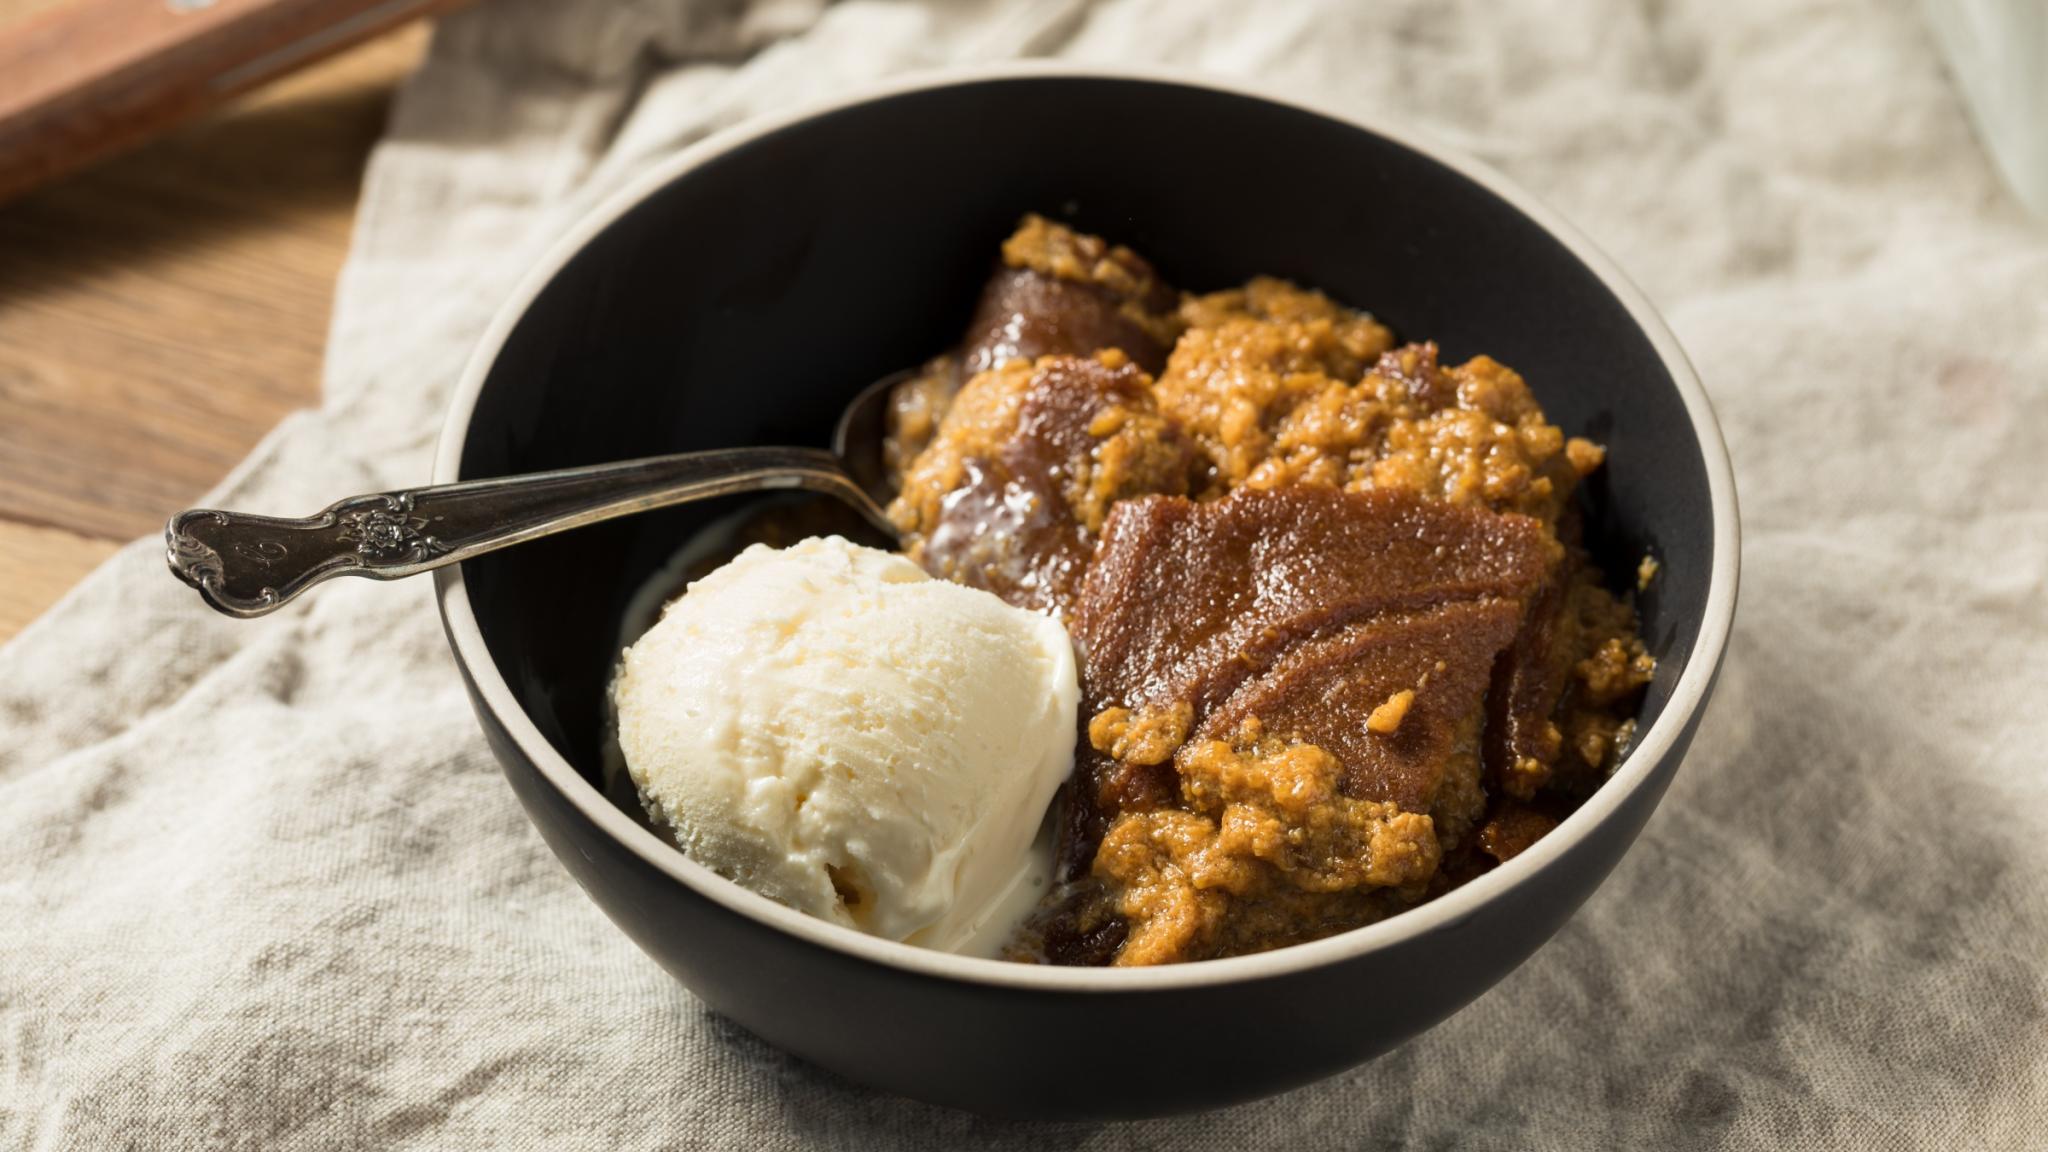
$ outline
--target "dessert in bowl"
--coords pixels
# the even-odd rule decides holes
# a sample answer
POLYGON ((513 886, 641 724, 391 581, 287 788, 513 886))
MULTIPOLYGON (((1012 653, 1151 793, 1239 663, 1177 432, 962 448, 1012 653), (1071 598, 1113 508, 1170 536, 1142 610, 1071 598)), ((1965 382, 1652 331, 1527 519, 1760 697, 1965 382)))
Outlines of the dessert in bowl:
MULTIPOLYGON (((686 588, 650 589, 670 607, 645 640, 631 634, 616 691, 624 766, 654 827, 725 877, 813 914, 895 940, 982 951, 993 937, 1007 959, 1067 965, 1148 965, 1264 951, 1355 929, 1442 894, 1525 851, 1620 766, 1655 662, 1643 647, 1628 592, 1611 593, 1585 547, 1575 488, 1602 465, 1604 449, 1549 424, 1522 377, 1487 356, 1442 366, 1434 344, 1400 343, 1372 316, 1270 276, 1202 296, 1170 289, 1139 254, 1033 214, 1003 244, 960 342, 890 389, 883 473, 904 557, 815 536, 782 553, 758 544, 686 588), (1060 782, 1056 867, 1035 868, 1025 851, 1060 782), (1002 925, 1012 886, 1043 871, 1050 883, 1034 913, 1002 925)), ((820 511, 774 500, 682 546, 700 569, 766 529, 794 538, 820 511)))
POLYGON ((925 1099, 1015 1115, 1139 1115, 1222 1104, 1294 1085, 1380 1053, 1471 1000, 1552 933, 1627 847, 1678 764, 1719 657, 1734 599, 1734 497, 1710 411, 1668 332, 1604 260, 1492 175, 1389 134, 1280 103, 1172 79, 1026 69, 918 84, 744 131, 689 151, 599 212, 516 295, 464 380, 438 466, 443 481, 736 443, 821 441, 839 407, 866 381, 954 346, 897 405, 898 518, 909 555, 937 575, 1066 626, 1080 641, 1075 776, 1063 787, 1057 884, 1011 952, 1041 964, 954 954, 862 931, 862 878, 843 867, 820 916, 752 892, 679 849, 641 795, 604 790, 609 694, 629 606, 684 542, 744 507, 690 507, 610 524, 466 564, 440 579, 448 630, 508 778, 556 853, 625 931, 716 1009, 775 1042, 856 1079, 925 1099), (1054 324, 1070 347, 976 349, 977 300, 1018 321, 994 328, 1033 337, 1034 299, 1085 290, 1116 304, 1093 322, 1054 324), (1628 605, 1644 556, 1662 567, 1628 605))

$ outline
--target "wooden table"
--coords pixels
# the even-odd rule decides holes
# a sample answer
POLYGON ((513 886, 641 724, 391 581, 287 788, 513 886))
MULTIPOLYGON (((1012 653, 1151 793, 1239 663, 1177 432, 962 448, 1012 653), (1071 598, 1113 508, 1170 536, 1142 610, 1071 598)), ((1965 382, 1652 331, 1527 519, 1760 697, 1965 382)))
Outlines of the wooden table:
MULTIPOLYGON (((126 156, 0 207, 0 642, 17 632, 124 541, 158 533, 165 518, 214 485, 288 411, 316 403, 334 282, 345 255, 367 152, 381 131, 392 91, 425 49, 426 28, 414 26, 314 67, 126 156)), ((10 20, 50 0, 0 0, 0 21, 10 20)))

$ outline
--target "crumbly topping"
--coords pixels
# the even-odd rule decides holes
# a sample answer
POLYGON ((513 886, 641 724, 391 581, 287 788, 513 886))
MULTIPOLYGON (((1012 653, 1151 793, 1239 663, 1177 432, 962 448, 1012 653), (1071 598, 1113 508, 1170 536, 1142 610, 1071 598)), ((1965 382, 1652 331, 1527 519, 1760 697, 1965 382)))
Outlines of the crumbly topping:
POLYGON ((1186 740, 1193 722, 1193 709, 1191 703, 1180 701, 1166 707, 1133 710, 1119 707, 1105 709, 1092 718, 1087 728, 1091 747, 1123 762, 1140 766, 1159 765, 1170 759, 1186 740))
POLYGON ((1340 341, 1335 322, 1250 319, 1221 312, 1214 326, 1192 326, 1178 343, 1158 384, 1161 408, 1183 424, 1212 461, 1217 489, 1321 485, 1350 489, 1395 488, 1556 521, 1578 480, 1598 467, 1605 454, 1596 444, 1567 436, 1548 422, 1519 374, 1485 356, 1449 368, 1439 367, 1434 344, 1410 345, 1384 353, 1362 376, 1354 373, 1354 349, 1372 346, 1367 340, 1340 341))
POLYGON ((1179 318, 1189 329, 1216 329, 1239 321, 1268 325, 1287 335, 1326 375, 1343 380, 1355 380, 1363 370, 1394 345, 1393 334, 1368 313, 1338 304, 1322 293, 1274 277, 1260 276, 1249 281, 1244 287, 1183 299, 1179 318))
POLYGON ((1526 801, 1555 779, 1568 789, 1588 788, 1611 773, 1618 764, 1634 731, 1634 720, 1623 718, 1655 673, 1656 662, 1643 647, 1633 607, 1600 584, 1597 569, 1584 562, 1575 572, 1567 596, 1567 618, 1562 625, 1571 631, 1562 649, 1576 654, 1553 728, 1552 761, 1526 786, 1511 788, 1511 793, 1526 801), (1557 755, 1567 749, 1572 756, 1557 755))
POLYGON ((1326 408, 1336 403, 1331 389, 1350 382, 1392 344, 1391 334, 1368 315, 1340 307, 1321 294, 1269 278, 1259 278, 1241 289, 1188 300, 1180 313, 1189 326, 1175 347, 1158 387, 1161 408, 1181 422, 1213 460, 1220 490, 1246 484, 1255 470, 1277 451, 1281 420, 1296 409, 1316 401, 1326 408))
POLYGON ((1577 662, 1573 672, 1584 688, 1584 701, 1594 707, 1605 707, 1633 694, 1651 681, 1655 666, 1654 660, 1644 651, 1639 637, 1632 635, 1615 635, 1609 637, 1587 657, 1577 662))
POLYGON ((1095 858, 1094 875, 1111 886, 1130 931, 1115 963, 1142 965, 1261 950, 1353 927, 1399 906, 1384 899, 1388 890, 1409 889, 1416 896, 1437 867, 1440 851, 1430 816, 1340 794, 1341 764, 1320 747, 1268 737, 1253 720, 1231 741, 1204 740, 1186 746, 1175 762, 1184 806, 1123 815, 1110 829, 1095 858))
POLYGON ((1377 735, 1391 735, 1399 731, 1400 727, 1415 699, 1415 689, 1405 689, 1391 695, 1388 699, 1373 710, 1366 720, 1366 729, 1377 735))
POLYGON ((1112 246, 1098 236, 1081 233, 1034 213, 1025 215, 1018 228, 1002 245, 1002 259, 1006 265, 1078 282, 1095 284, 1125 297, 1148 296, 1158 281, 1149 264, 1128 248, 1121 245, 1112 246))

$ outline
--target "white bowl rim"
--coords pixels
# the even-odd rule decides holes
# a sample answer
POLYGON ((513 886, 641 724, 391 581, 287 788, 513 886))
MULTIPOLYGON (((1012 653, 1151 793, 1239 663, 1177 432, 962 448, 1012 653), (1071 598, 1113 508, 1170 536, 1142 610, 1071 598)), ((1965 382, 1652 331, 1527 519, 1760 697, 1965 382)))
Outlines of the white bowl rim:
POLYGON ((1229 79, 1179 69, 1032 59, 929 70, 745 122, 707 137, 656 164, 609 196, 555 242, 506 297, 458 380, 436 451, 434 483, 457 481, 468 427, 484 381, 513 328, 548 282, 601 231, 661 188, 709 160, 799 122, 850 107, 932 89, 989 81, 1040 78, 1128 80, 1207 90, 1276 104, 1357 127, 1426 156, 1489 190, 1558 240, 1612 292, 1651 343, 1678 388, 1702 451, 1713 518, 1713 548, 1707 600, 1693 652, 1665 707, 1615 774, 1560 826, 1521 854, 1465 885, 1386 920, 1317 941, 1245 956, 1143 968, 1068 968, 963 956, 881 939, 798 912, 733 883, 674 849, 611 803, 551 745, 515 698, 480 633, 459 565, 436 571, 437 594, 446 630, 478 694, 552 787, 615 841, 701 896, 813 945, 895 969, 981 985, 1040 991, 1127 993, 1191 988, 1278 977, 1344 961, 1459 923, 1479 908, 1555 862, 1643 787, 1700 707, 1726 648, 1736 603, 1739 573, 1739 515, 1730 461, 1710 401, 1679 343, 1638 288, 1591 242, 1546 206, 1488 166, 1406 126, 1320 107, 1229 79))

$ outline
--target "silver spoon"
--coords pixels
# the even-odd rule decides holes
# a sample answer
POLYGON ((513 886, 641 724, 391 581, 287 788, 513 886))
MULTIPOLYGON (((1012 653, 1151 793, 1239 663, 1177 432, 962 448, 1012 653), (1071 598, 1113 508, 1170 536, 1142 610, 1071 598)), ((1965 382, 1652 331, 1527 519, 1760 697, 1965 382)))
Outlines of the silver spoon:
POLYGON ((898 532, 882 508, 888 498, 881 453, 889 391, 910 373, 898 373, 870 385, 842 412, 829 451, 788 447, 752 447, 694 452, 524 475, 384 492, 343 499, 311 517, 292 519, 196 508, 173 515, 165 529, 169 568, 219 612, 242 618, 261 616, 286 604, 308 588, 335 576, 353 575, 385 580, 413 575, 548 535, 627 515, 738 492, 797 489, 827 493, 847 503, 894 540, 898 532))

